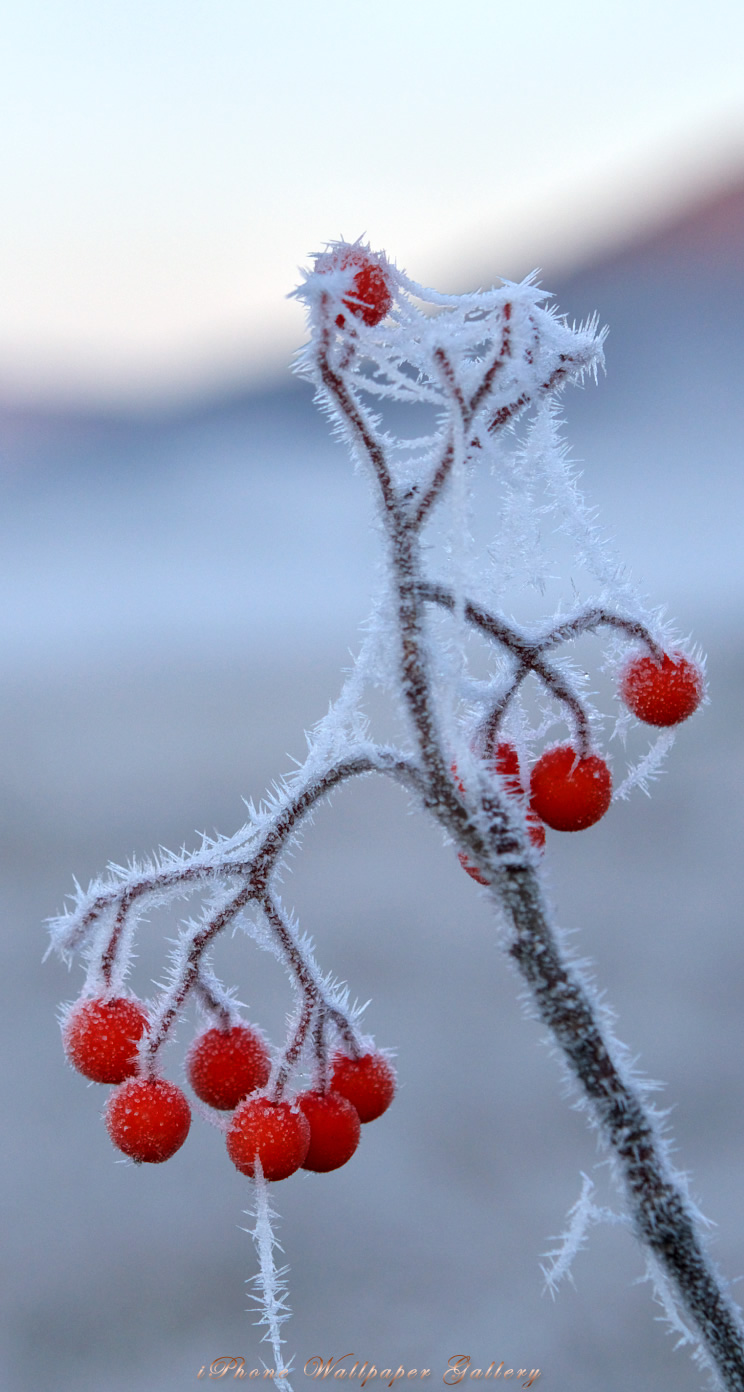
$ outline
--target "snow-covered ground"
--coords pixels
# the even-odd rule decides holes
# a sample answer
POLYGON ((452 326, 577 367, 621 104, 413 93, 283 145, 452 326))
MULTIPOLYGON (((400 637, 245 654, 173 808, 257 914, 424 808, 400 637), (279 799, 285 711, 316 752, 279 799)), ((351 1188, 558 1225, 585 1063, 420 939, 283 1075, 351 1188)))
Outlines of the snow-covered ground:
MULTIPOLYGON (((139 1385, 180 1392, 218 1355, 244 1355, 248 1368, 260 1366, 259 1336, 243 1309, 255 1255, 241 1227, 248 1188, 226 1159, 220 1135, 197 1121, 186 1147, 164 1167, 118 1165, 99 1119, 103 1089, 88 1087, 63 1064, 55 1004, 78 993, 79 969, 41 962, 44 918, 57 911, 70 882, 158 845, 194 845, 198 830, 235 830, 243 805, 305 753, 304 730, 324 714, 357 639, 374 570, 375 538, 367 523, 366 486, 306 402, 289 393, 129 428, 7 426, 0 524, 0 695, 4 1023, 5 1385, 14 1392, 128 1392, 139 1385)), ((336 1176, 299 1175, 275 1190, 285 1251, 293 1273, 288 1347, 299 1365, 348 1352, 381 1368, 430 1368, 438 1384, 452 1355, 471 1353, 474 1367, 541 1368, 540 1386, 577 1392, 699 1387, 702 1379, 657 1323, 636 1245, 623 1228, 598 1228, 557 1301, 545 1297, 539 1263, 597 1161, 594 1139, 567 1099, 559 1067, 520 1008, 518 984, 499 954, 486 905, 436 832, 409 812, 398 789, 363 781, 320 812, 285 880, 283 895, 315 937, 320 962, 348 980, 380 1045, 397 1048, 401 1087, 390 1114, 366 1130, 358 1156, 336 1176)), ((740 287, 654 279, 596 274, 560 303, 578 315, 595 306, 611 324, 607 381, 566 398, 567 436, 583 465, 586 493, 642 587, 709 650, 711 705, 683 731, 655 795, 620 805, 590 833, 551 838, 546 868, 558 914, 618 1011, 618 1033, 665 1088, 683 1166, 704 1211, 718 1224, 712 1252, 730 1279, 744 1273, 744 947, 741 922, 742 726, 744 579, 740 287)), ((260 1024, 279 1033, 288 1003, 284 978, 245 938, 223 945, 220 964, 260 1024)), ((163 969, 162 925, 154 922, 136 970, 141 995, 163 969)))

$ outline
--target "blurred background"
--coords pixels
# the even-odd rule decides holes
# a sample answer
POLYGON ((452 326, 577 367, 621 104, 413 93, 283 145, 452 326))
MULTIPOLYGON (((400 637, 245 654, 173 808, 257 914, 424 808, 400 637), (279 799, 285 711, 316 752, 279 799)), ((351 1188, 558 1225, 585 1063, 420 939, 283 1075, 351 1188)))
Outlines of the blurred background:
MULTIPOLYGON (((160 844, 194 846, 201 830, 233 832, 244 806, 305 753, 304 731, 325 713, 358 642, 376 557, 366 488, 288 368, 305 330, 291 291, 305 257, 329 238, 367 236, 418 280, 452 292, 534 270, 572 319, 597 311, 608 325, 607 378, 565 398, 566 430, 589 500, 641 588, 708 649, 711 703, 683 732, 651 801, 639 795, 582 837, 551 837, 545 871, 559 917, 618 1012, 618 1032, 651 1075, 665 1081, 681 1165, 714 1228, 712 1254, 732 1281, 744 1273, 744 1045, 741 920, 743 603, 744 11, 735 1, 568 3, 324 4, 178 0, 27 0, 0 20, 2 183, 0 335, 0 664, 4 1094, 4 1385, 16 1392, 118 1392, 142 1385, 177 1392, 218 1355, 269 1356, 244 1309, 255 1254, 244 1232, 247 1185, 227 1162, 219 1134, 197 1121, 185 1149, 162 1168, 119 1165, 99 1119, 103 1096, 65 1067, 54 1013, 83 980, 44 953, 43 920, 58 911, 71 884, 160 844)), ((320 961, 349 982, 380 1045, 398 1049, 400 1097, 344 1172, 296 1177, 275 1192, 292 1285, 288 1348, 298 1362, 352 1352, 378 1366, 430 1367, 437 1383, 452 1355, 540 1370, 549 1389, 699 1388, 701 1378, 657 1322, 636 1244, 621 1228, 597 1229, 556 1302, 544 1295, 540 1262, 590 1172, 606 1197, 595 1146, 498 950, 488 911, 451 852, 393 789, 363 782, 318 815, 282 891, 316 939, 320 961)), ((280 971, 242 937, 222 945, 218 966, 277 1040, 290 999, 280 971)), ((146 925, 132 985, 145 997, 161 976, 171 922, 146 925)))

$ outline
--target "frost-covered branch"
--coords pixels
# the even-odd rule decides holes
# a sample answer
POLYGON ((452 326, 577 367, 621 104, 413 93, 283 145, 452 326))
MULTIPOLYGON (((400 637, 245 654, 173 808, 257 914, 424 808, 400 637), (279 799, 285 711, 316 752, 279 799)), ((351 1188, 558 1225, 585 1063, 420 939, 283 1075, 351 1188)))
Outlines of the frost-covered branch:
POLYGON ((259 1274, 250 1281, 255 1290, 251 1295, 261 1313, 257 1324, 267 1327, 262 1339, 270 1343, 274 1358, 274 1385, 284 1392, 292 1392, 288 1377, 280 1375, 288 1371, 283 1367, 281 1326, 289 1317, 287 1273, 289 1266, 276 1267, 273 1252, 282 1250, 274 1232, 273 1225, 277 1216, 270 1203, 268 1182, 258 1173, 254 1182, 255 1201, 253 1210, 246 1215, 255 1219, 253 1228, 248 1230, 253 1238, 259 1261, 259 1274))
POLYGON ((228 876, 250 880, 250 898, 258 897, 272 872, 278 859, 315 805, 346 780, 377 771, 392 777, 414 793, 423 793, 423 781, 414 763, 400 752, 382 747, 370 746, 317 772, 313 753, 282 796, 252 817, 233 838, 205 839, 202 848, 195 853, 179 855, 166 852, 148 865, 133 864, 128 868, 112 866, 109 881, 96 881, 85 891, 77 890, 75 907, 50 921, 51 947, 64 956, 85 948, 96 925, 107 916, 113 916, 113 927, 102 956, 103 975, 108 985, 126 918, 136 906, 140 912, 178 897, 186 896, 228 876))
MULTIPOLYGON (((541 861, 547 833, 584 831, 609 812, 613 779, 601 740, 602 714, 588 705, 586 680, 556 650, 588 634, 597 635, 624 715, 661 732, 654 747, 624 778, 621 796, 653 777, 677 727, 704 698, 703 666, 636 597, 614 560, 606 556, 560 440, 556 394, 601 367, 603 335, 596 321, 569 327, 531 279, 458 298, 426 290, 362 244, 335 243, 318 256, 297 293, 308 309, 311 336, 298 365, 371 482, 385 543, 387 569, 361 654, 338 700, 316 730, 305 765, 231 838, 205 839, 199 850, 109 871, 52 924, 52 945, 65 957, 82 950, 89 966, 85 990, 62 1024, 69 1058, 89 1077, 120 1084, 105 1114, 114 1144, 137 1161, 163 1161, 185 1141, 190 1110, 184 1093, 161 1077, 163 1046, 192 992, 212 1025, 189 1049, 186 1074, 202 1102, 232 1112, 225 1134, 229 1158, 256 1183, 256 1228, 267 1333, 279 1371, 281 1322, 286 1316, 284 1274, 275 1270, 267 1185, 296 1171, 336 1169, 353 1155, 362 1125, 384 1113, 396 1090, 391 1060, 362 1035, 346 989, 320 971, 312 944, 278 896, 275 871, 318 805, 350 778, 378 772, 394 779, 437 824, 493 905, 502 941, 610 1157, 625 1211, 669 1316, 696 1333, 697 1349, 729 1392, 744 1392, 744 1346, 740 1316, 707 1256, 699 1216, 671 1162, 668 1138, 585 973, 566 951, 543 892, 541 861), (272 1053, 213 972, 211 954, 216 938, 238 923, 283 964, 295 996, 285 1042, 272 1053), (143 914, 200 895, 202 912, 181 927, 165 987, 147 1010, 124 992, 136 931, 143 914), (504 617, 506 581, 539 588, 549 568, 544 535, 572 543, 571 601, 529 628, 504 617), (508 562, 476 569, 466 525, 472 478, 487 472, 499 503, 501 537, 490 553, 508 562), (365 697, 373 686, 387 690, 407 731, 400 749, 374 744, 366 735, 365 697), (383 413, 386 401, 422 407, 433 417, 428 435, 396 435, 383 413), (477 683, 469 674, 466 634, 486 639, 490 677, 477 683), (572 741, 536 750, 554 719, 556 702, 568 721, 572 741), (525 682, 534 675, 545 703, 537 721, 525 700, 525 682), (120 1039, 119 1077, 111 1058, 113 1038, 120 1039), (428 573, 437 546, 440 580, 428 573)), ((587 1183, 547 1279, 555 1285, 598 1217, 587 1183)))

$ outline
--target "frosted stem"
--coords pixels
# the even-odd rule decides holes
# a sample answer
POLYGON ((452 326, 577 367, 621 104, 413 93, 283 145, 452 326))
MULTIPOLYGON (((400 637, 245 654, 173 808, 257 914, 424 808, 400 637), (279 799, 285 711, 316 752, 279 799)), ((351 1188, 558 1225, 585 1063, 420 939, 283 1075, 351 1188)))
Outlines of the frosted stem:
POLYGON ((256 1220, 251 1231, 259 1263, 259 1274, 249 1279, 258 1292, 250 1296, 262 1310, 256 1325, 267 1327, 262 1340, 270 1343, 273 1352, 274 1386, 280 1388, 282 1392, 293 1392, 288 1378, 282 1356, 282 1347, 285 1341, 281 1336, 281 1326, 291 1315, 288 1304, 288 1289, 286 1279, 289 1266, 276 1267, 274 1252, 282 1249, 275 1235, 273 1224, 277 1216, 269 1201, 269 1183, 264 1179, 257 1161, 254 1183, 254 1209, 246 1215, 256 1220))

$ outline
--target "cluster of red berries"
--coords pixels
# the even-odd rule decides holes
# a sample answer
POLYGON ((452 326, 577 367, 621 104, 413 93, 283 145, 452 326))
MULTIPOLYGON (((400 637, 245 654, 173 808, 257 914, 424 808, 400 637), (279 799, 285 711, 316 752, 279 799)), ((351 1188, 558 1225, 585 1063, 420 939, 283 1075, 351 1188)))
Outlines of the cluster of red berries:
MULTIPOLYGON (((195 1038, 185 1063, 189 1083, 200 1100, 214 1109, 233 1112, 226 1138, 228 1154, 240 1172, 253 1176, 257 1160, 266 1180, 284 1179, 300 1168, 324 1173, 344 1165, 354 1153, 360 1140, 360 1125, 378 1118, 389 1107, 395 1091, 395 1074, 386 1057, 374 1051, 354 1058, 338 1052, 333 1060, 329 1088, 304 1091, 292 1103, 256 1094, 268 1084, 271 1068, 268 1049, 258 1030, 240 1023, 228 1028, 210 1028, 195 1038)), ((63 1026, 63 1040, 68 1059, 81 1074, 95 1082, 118 1084, 105 1109, 105 1122, 113 1144, 137 1163, 161 1163, 176 1153, 187 1139, 192 1111, 182 1089, 163 1078, 138 1076, 138 1043, 150 1026, 143 1005, 132 998, 116 997, 81 1001, 73 1008, 63 1026)))
MULTIPOLYGON (((541 850, 545 843, 545 825, 557 831, 580 831, 592 826, 604 816, 611 804, 612 784, 610 771, 605 761, 596 754, 581 755, 570 743, 548 749, 536 762, 531 771, 529 783, 529 802, 526 814, 527 834, 532 845, 541 850)), ((625 704, 640 721, 656 727, 671 727, 684 721, 698 708, 703 696, 704 684, 702 672, 698 665, 681 654, 664 654, 659 660, 645 653, 632 656, 621 672, 620 695, 625 704)), ((525 798, 517 750, 509 742, 500 742, 489 762, 492 770, 502 778, 505 791, 513 797, 525 798)), ((463 852, 458 859, 469 875, 481 884, 489 883, 463 852)), ((457 779, 460 791, 465 792, 462 783, 457 779)))

